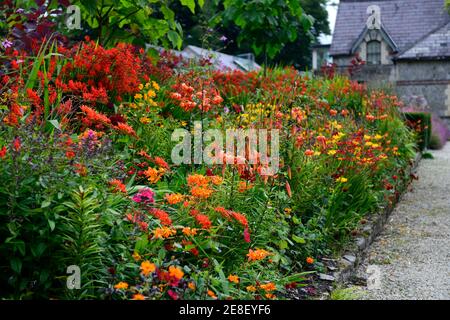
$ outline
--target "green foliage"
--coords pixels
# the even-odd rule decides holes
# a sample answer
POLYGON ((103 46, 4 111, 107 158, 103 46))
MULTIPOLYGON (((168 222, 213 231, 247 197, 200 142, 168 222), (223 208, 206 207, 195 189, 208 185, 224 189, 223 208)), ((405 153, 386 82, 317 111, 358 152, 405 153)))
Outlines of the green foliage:
MULTIPOLYGON (((92 31, 92 36, 98 39, 100 43, 104 45, 121 41, 140 45, 161 43, 165 47, 181 48, 183 35, 182 28, 180 24, 175 20, 175 13, 171 10, 167 1, 155 0, 143 0, 139 1, 125 0, 103 0, 99 1, 77 0, 73 4, 80 6, 82 15, 82 21, 86 21, 89 27, 92 31)), ((188 7, 194 15, 197 6, 201 8, 204 4, 204 0, 179 0, 182 5, 188 7)))
POLYGON ((84 189, 80 186, 78 190, 69 193, 69 199, 55 208, 55 212, 59 215, 60 219, 59 223, 65 225, 59 236, 62 242, 62 247, 56 257, 63 269, 70 265, 74 265, 79 267, 81 271, 81 288, 76 290, 71 290, 67 289, 65 297, 68 299, 79 299, 94 298, 99 288, 105 286, 105 277, 106 273, 104 249, 104 243, 107 235, 102 229, 100 215, 103 214, 102 207, 102 202, 98 197, 98 195, 92 188, 84 189))
MULTIPOLYGON (((107 142, 97 150, 78 150, 74 160, 69 159, 61 146, 66 144, 66 138, 56 130, 49 132, 33 121, 28 124, 17 127, 0 126, 0 145, 12 145, 16 141, 20 141, 6 159, 1 159, 0 176, 3 182, 0 187, 0 295, 15 298, 50 298, 53 294, 60 296, 65 284, 57 278, 65 275, 67 265, 65 259, 73 256, 78 247, 74 244, 66 241, 69 235, 75 236, 77 232, 88 231, 97 232, 97 227, 87 227, 93 219, 76 221, 74 214, 67 218, 66 213, 70 212, 69 204, 77 199, 71 192, 80 185, 98 185, 95 189, 104 191, 111 176, 116 174, 115 164, 118 158, 112 158, 110 146, 107 142), (77 173, 73 161, 84 164, 86 170, 86 176, 77 173), (64 208, 63 203, 69 205, 64 208)), ((79 210, 92 209, 92 199, 83 198, 79 210)), ((103 201, 101 205, 109 205, 109 209, 101 212, 110 214, 117 204, 103 201)), ((101 269, 96 270, 85 267, 87 279, 94 273, 101 274, 101 269)), ((101 221, 96 221, 104 227, 112 224, 104 214, 101 221)), ((87 233, 82 235, 78 243, 90 241, 91 236, 87 233)), ((93 218, 88 211, 78 211, 83 213, 83 219, 93 218)), ((81 296, 91 295, 93 291, 82 291, 81 296)), ((86 253, 81 250, 77 253, 86 258, 86 253)), ((92 284, 89 279, 85 281, 86 285, 92 284)), ((102 248, 102 252, 107 252, 107 248, 102 248)), ((96 199, 98 205, 100 200, 96 199)))
POLYGON ((224 6, 225 10, 223 16, 225 23, 232 22, 236 24, 240 29, 240 33, 237 39, 239 44, 244 43, 249 43, 252 49, 257 56, 263 54, 273 59, 280 51, 286 43, 296 41, 299 29, 309 30, 313 22, 312 17, 304 13, 298 1, 261 0, 263 1, 224 0, 224 6))

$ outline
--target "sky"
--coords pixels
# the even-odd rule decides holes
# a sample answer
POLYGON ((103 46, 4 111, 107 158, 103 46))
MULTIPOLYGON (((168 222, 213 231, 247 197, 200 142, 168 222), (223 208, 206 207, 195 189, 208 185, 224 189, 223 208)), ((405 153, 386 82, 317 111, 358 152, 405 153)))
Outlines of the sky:
MULTIPOLYGON (((339 0, 329 0, 327 5, 328 17, 329 20, 331 33, 333 33, 335 24, 338 6, 339 0)), ((332 36, 328 36, 322 35, 323 36, 319 37, 319 42, 323 44, 330 44, 332 40, 332 36)))

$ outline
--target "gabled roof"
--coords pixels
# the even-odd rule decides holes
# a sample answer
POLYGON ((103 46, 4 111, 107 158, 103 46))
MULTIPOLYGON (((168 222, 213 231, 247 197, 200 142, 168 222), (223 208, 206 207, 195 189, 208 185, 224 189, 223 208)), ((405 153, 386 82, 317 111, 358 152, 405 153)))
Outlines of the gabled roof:
POLYGON ((407 50, 403 53, 400 53, 397 59, 432 59, 446 59, 450 58, 450 23, 447 23, 446 25, 439 29, 432 32, 419 41, 411 48, 407 50))
MULTIPOLYGON (((383 40, 387 43, 388 43, 392 50, 397 51, 398 51, 398 48, 396 44, 390 36, 386 31, 383 25, 381 25, 380 29, 374 31, 379 31, 383 40)), ((352 46, 350 54, 354 54, 357 50, 357 49, 362 42, 366 36, 371 30, 369 30, 366 26, 361 34, 352 46)))
POLYGON ((450 21, 450 16, 444 7, 444 0, 378 0, 374 1, 366 0, 340 0, 334 34, 330 52, 333 56, 350 54, 353 46, 365 28, 368 17, 366 10, 371 5, 378 5, 381 10, 381 20, 384 30, 396 45, 399 52, 404 52, 413 46, 421 39, 437 28, 441 27, 450 21))

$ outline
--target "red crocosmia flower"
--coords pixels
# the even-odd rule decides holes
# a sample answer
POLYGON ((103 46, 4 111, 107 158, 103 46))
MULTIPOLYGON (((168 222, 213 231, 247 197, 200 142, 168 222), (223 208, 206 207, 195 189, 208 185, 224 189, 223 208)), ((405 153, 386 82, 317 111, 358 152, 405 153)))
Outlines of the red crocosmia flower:
POLYGON ((137 137, 137 136, 134 130, 130 125, 120 122, 115 126, 115 129, 122 133, 130 136, 137 137))
POLYGON ((0 158, 4 158, 6 156, 7 150, 5 146, 2 147, 4 148, 0 149, 0 158))
POLYGON ((251 242, 249 230, 250 229, 246 228, 244 230, 244 241, 248 243, 250 243, 251 242))
POLYGON ((66 157, 69 159, 71 159, 75 157, 75 153, 72 151, 70 150, 66 152, 66 157))
POLYGON ((163 158, 156 156, 153 160, 156 165, 162 168, 169 170, 170 168, 168 164, 163 158))
POLYGON ((112 187, 114 192, 121 192, 127 194, 126 187, 121 181, 117 179, 114 179, 109 182, 109 183, 111 187, 112 187))
POLYGON ((189 250, 194 256, 198 256, 199 254, 199 250, 197 248, 193 248, 189 250))
POLYGON ((11 67, 14 69, 19 69, 19 65, 16 60, 12 60, 11 63, 11 67))
POLYGON ((195 217, 196 221, 202 226, 202 228, 206 229, 210 229, 212 225, 212 222, 210 221, 208 216, 201 214, 197 214, 195 217))
POLYGON ((160 209, 154 208, 153 208, 148 212, 160 221, 162 225, 166 225, 167 226, 172 225, 172 221, 169 216, 169 214, 165 211, 160 209))
POLYGON ((231 214, 235 220, 236 220, 245 227, 248 227, 248 221, 246 217, 243 214, 235 212, 231 212, 231 214))
POLYGON ((194 217, 200 214, 200 211, 196 209, 191 209, 190 211, 190 215, 194 217))
POLYGON ((20 138, 19 139, 18 137, 14 139, 13 144, 13 149, 17 152, 19 151, 21 147, 21 143, 20 138))

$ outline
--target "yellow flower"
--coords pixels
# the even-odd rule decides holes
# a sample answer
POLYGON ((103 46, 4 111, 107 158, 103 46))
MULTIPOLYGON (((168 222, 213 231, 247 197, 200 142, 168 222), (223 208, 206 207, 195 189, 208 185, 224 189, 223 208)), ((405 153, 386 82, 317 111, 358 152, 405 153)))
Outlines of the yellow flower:
POLYGON ((383 138, 383 136, 379 134, 376 134, 374 138, 377 140, 379 140, 383 138))
POLYGON ((334 155, 338 152, 335 150, 329 150, 328 153, 328 155, 334 155))
POLYGON ((142 124, 147 124, 151 122, 151 119, 147 117, 142 117, 141 116, 140 121, 142 124))
POLYGON ((122 289, 126 290, 128 287, 129 286, 128 283, 124 282, 121 282, 117 283, 114 287, 115 289, 122 290, 122 289))
POLYGON ((348 179, 344 177, 341 177, 335 180, 338 182, 344 183, 348 181, 348 179))
POLYGON ((143 95, 142 97, 142 94, 138 93, 136 94, 135 94, 134 98, 137 99, 142 99, 143 95))
POLYGON ((135 261, 137 261, 141 260, 141 256, 136 252, 134 252, 132 256, 135 261))
POLYGON ((287 215, 290 215, 292 211, 292 209, 290 208, 285 208, 284 210, 287 215))
POLYGON ((231 273, 228 277, 228 280, 231 282, 238 284, 239 282, 239 277, 237 275, 233 275, 231 273))
POLYGON ((158 91, 160 90, 160 86, 154 81, 152 81, 152 85, 155 90, 158 91))
POLYGON ((248 286, 247 285, 246 290, 250 292, 255 292, 257 290, 255 286, 248 286))
POLYGON ((144 88, 143 84, 139 84, 138 88, 140 89, 138 90, 142 90, 144 88))

